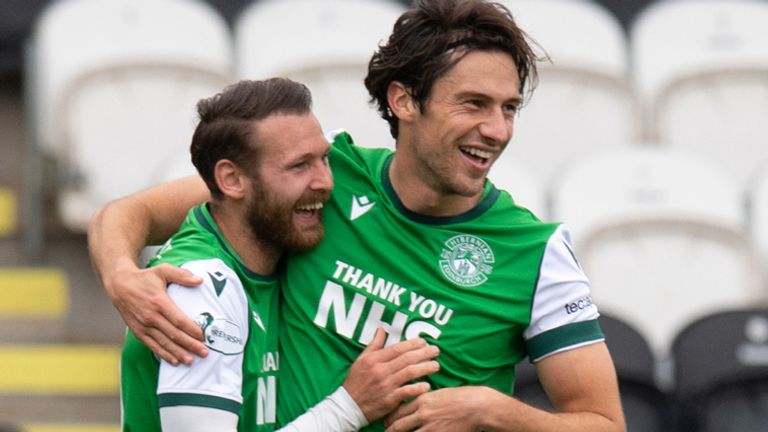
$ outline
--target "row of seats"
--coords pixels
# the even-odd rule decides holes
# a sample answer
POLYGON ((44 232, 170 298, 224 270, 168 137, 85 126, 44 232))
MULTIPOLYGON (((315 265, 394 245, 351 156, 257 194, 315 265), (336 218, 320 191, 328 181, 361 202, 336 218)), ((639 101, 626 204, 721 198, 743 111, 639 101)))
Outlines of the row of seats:
POLYGON ((575 157, 598 151, 644 142, 691 151, 703 155, 728 169, 742 185, 748 185, 757 166, 768 158, 768 148, 763 145, 768 135, 764 119, 768 114, 768 53, 764 48, 768 40, 768 30, 762 23, 768 22, 768 3, 762 0, 676 0, 658 1, 642 10, 626 35, 609 13, 594 3, 581 0, 505 0, 504 4, 510 8, 520 24, 551 58, 551 63, 542 63, 540 84, 529 104, 522 109, 507 156, 533 168, 541 180, 549 181, 575 157), (685 31, 680 30, 684 21, 685 31))
POLYGON ((195 123, 195 101, 214 94, 236 79, 288 76, 308 84, 314 93, 316 114, 326 126, 345 124, 362 142, 388 144, 388 128, 367 105, 362 80, 367 62, 375 46, 388 34, 396 18, 405 10, 404 4, 387 1, 258 1, 243 10, 236 24, 233 38, 223 18, 207 3, 190 0, 63 0, 46 9, 36 26, 25 73, 29 81, 27 96, 36 150, 56 161, 59 175, 56 182, 60 216, 66 226, 75 231, 83 231, 92 212, 108 200, 159 182, 193 172, 186 149, 195 123))
POLYGON ((594 299, 601 309, 621 316, 642 330, 660 355, 667 353, 673 336, 692 318, 725 307, 737 307, 768 302, 768 171, 764 172, 760 186, 750 196, 749 207, 745 207, 744 194, 726 170, 697 155, 661 147, 637 146, 629 149, 601 152, 579 159, 563 170, 547 194, 544 187, 520 164, 497 163, 490 176, 497 185, 510 191, 516 201, 547 220, 564 222, 572 230, 575 251, 592 284, 594 299))
MULTIPOLYGON (((232 36, 224 19, 207 3, 191 0, 116 0, 108 3, 95 0, 63 0, 48 7, 36 26, 27 66, 28 96, 35 148, 57 161, 61 219, 71 230, 82 231, 92 211, 107 200, 192 171, 185 149, 195 123, 193 107, 197 99, 213 94, 235 79, 284 75, 307 83, 314 92, 317 116, 328 130, 345 126, 362 146, 393 146, 386 125, 369 105, 362 83, 367 62, 375 46, 388 35, 396 18, 406 9, 404 3, 381 0, 260 0, 240 9, 232 36)), ((764 49, 767 33, 759 23, 768 19, 768 4, 761 0, 660 1, 643 10, 627 39, 617 20, 601 5, 587 0, 501 0, 552 61, 542 63, 540 85, 520 115, 513 140, 503 158, 520 162, 531 169, 538 180, 547 184, 576 157, 647 141, 693 150, 725 166, 742 183, 757 163, 768 156, 765 146, 759 146, 768 134, 761 119, 768 113, 765 73, 768 62, 764 49), (677 26, 682 20, 690 24, 682 38, 677 26)))
MULTIPOLYGON (((751 432, 763 430, 768 423, 768 308, 721 309, 691 322, 676 335, 672 351, 674 384, 663 388, 655 380, 659 363, 643 334, 617 316, 601 315, 600 320, 616 368, 628 430, 634 432, 751 432)), ((516 396, 536 406, 547 408, 551 406, 537 379, 532 365, 525 361, 517 366, 516 396)))

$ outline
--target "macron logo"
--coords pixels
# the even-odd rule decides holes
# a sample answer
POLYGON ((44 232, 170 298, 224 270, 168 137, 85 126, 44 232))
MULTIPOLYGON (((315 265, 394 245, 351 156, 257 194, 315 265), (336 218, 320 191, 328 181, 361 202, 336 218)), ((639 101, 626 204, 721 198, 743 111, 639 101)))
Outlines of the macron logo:
POLYGON ((258 326, 264 331, 266 332, 266 330, 263 322, 260 316, 257 311, 252 311, 252 315, 253 319, 258 326))
POLYGON ((366 213, 370 210, 375 206, 376 202, 372 202, 365 196, 353 196, 352 202, 352 206, 351 210, 350 219, 352 221, 358 218, 366 213))

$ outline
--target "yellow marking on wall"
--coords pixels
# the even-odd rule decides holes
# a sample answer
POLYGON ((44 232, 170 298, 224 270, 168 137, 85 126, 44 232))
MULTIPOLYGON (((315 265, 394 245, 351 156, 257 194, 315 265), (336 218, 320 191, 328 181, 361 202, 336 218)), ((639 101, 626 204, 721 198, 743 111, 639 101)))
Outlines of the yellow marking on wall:
POLYGON ((65 316, 68 312, 68 284, 66 275, 62 270, 53 268, 0 268, 0 318, 59 318, 65 316))
POLYGON ((0 187, 0 237, 11 235, 17 230, 17 204, 16 197, 12 190, 4 187, 0 187))
POLYGON ((119 362, 121 347, 109 345, 0 345, 0 393, 95 395, 114 395, 119 393, 119 362))
POLYGON ((119 432, 121 427, 117 424, 44 424, 30 423, 28 424, 24 424, 24 432, 119 432))

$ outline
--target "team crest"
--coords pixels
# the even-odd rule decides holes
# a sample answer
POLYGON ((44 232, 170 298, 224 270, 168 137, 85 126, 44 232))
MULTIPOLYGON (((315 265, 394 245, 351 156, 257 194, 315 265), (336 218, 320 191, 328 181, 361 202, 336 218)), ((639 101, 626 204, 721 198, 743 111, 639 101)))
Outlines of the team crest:
POLYGON ((473 287, 485 283, 493 269, 492 265, 495 261, 494 254, 486 242, 477 237, 469 235, 457 235, 446 241, 439 263, 444 276, 456 284, 465 287, 473 287))

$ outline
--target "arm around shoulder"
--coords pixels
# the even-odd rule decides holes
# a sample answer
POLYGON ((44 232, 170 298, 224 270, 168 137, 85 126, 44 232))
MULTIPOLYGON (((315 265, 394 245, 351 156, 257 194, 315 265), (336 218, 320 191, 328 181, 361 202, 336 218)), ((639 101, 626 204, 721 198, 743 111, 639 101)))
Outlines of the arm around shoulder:
POLYGON ((195 339, 202 337, 198 328, 175 308, 165 292, 166 285, 171 281, 184 285, 198 285, 200 280, 187 272, 170 266, 160 266, 146 270, 138 269, 137 258, 140 250, 149 241, 166 239, 177 229, 190 207, 207 199, 207 190, 199 177, 189 177, 130 195, 110 203, 96 213, 90 223, 88 233, 89 251, 94 269, 101 281, 108 295, 128 326, 140 340, 161 357, 174 364, 179 362, 190 363, 192 359, 188 350, 205 356, 204 346, 195 339))

